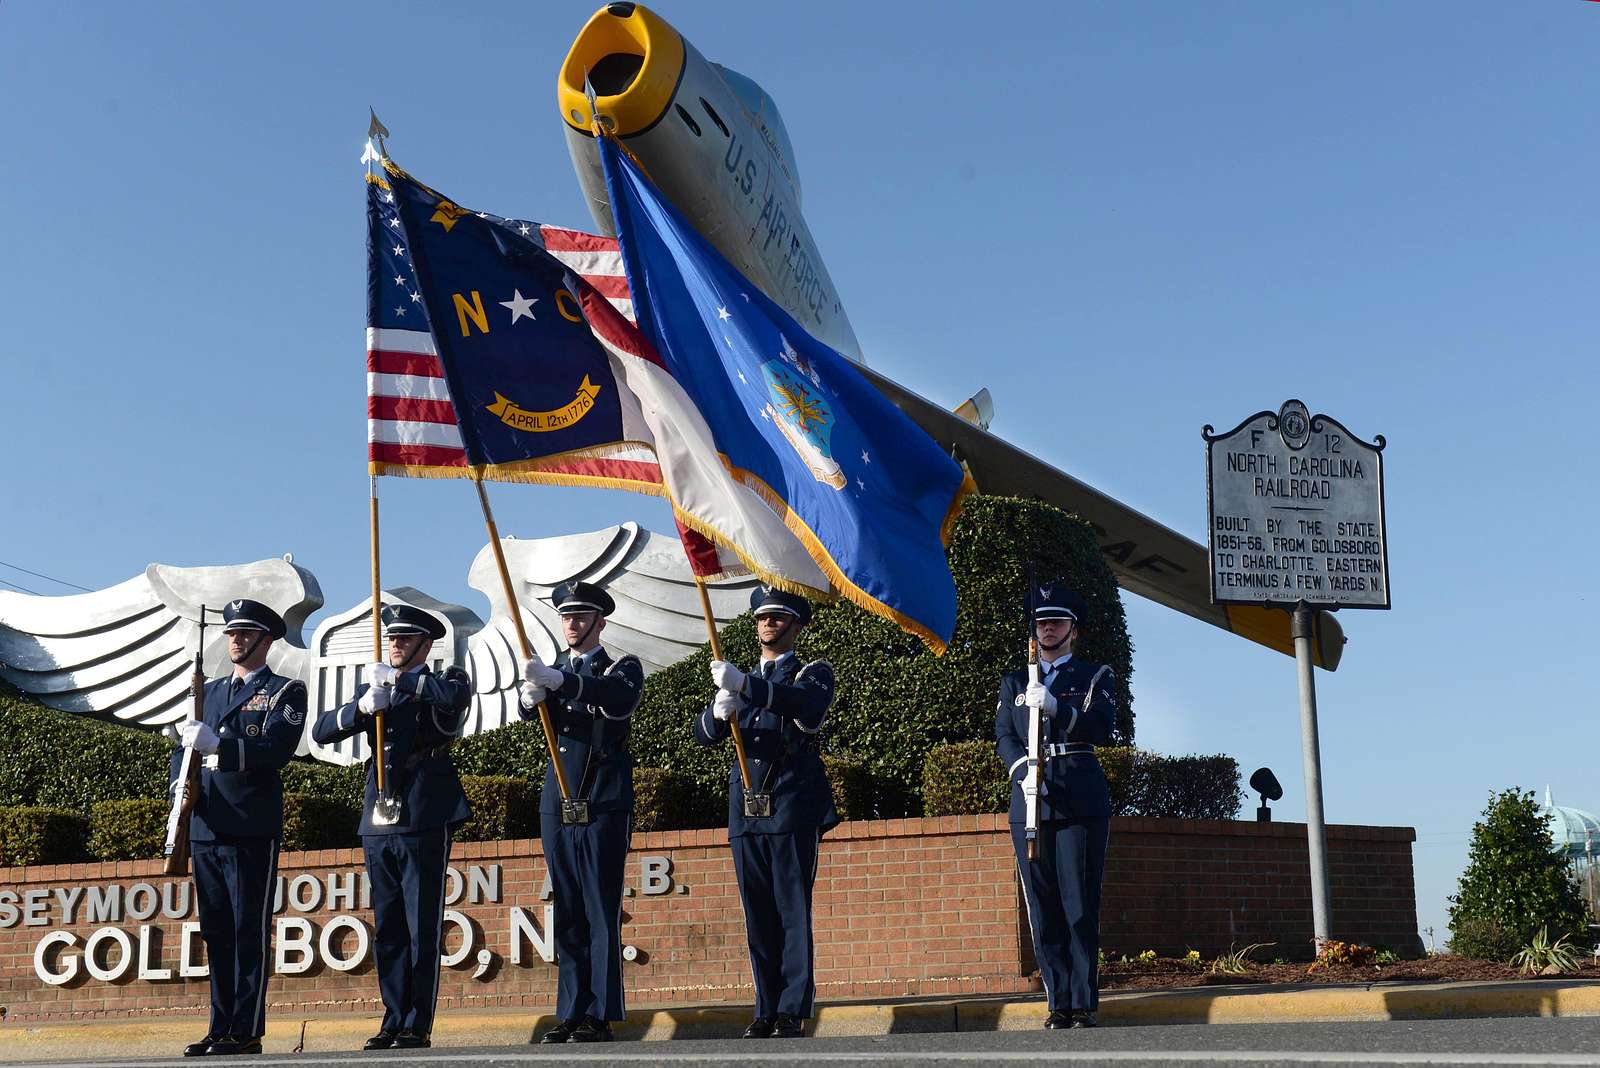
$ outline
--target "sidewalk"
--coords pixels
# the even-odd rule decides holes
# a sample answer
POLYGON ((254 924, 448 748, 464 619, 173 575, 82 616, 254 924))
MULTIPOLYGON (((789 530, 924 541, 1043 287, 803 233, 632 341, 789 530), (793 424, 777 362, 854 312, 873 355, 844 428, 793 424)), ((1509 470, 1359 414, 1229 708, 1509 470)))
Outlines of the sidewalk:
MULTIPOLYGON (((1505 983, 1238 986, 1106 994, 1101 1003, 1100 1020, 1104 1026, 1311 1021, 1357 1021, 1480 1017, 1600 1015, 1600 982, 1534 980, 1505 983)), ((813 1027, 817 1036, 869 1036, 896 1033, 1039 1029, 1047 1012, 1041 998, 911 1000, 822 1006, 813 1027)), ((33 1026, 0 1022, 0 1061, 104 1057, 114 1053, 131 1058, 170 1056, 201 1035, 205 1021, 198 1016, 33 1026)), ((737 1037, 751 1016, 746 1005, 636 1011, 616 1031, 622 1040, 737 1037)), ((520 1045, 554 1021, 550 1016, 503 1010, 447 1013, 439 1017, 433 1037, 436 1047, 520 1045)), ((302 1040, 306 1053, 356 1049, 376 1030, 377 1016, 334 1015, 304 1019, 271 1018, 264 1043, 267 1054, 290 1054, 302 1040)))

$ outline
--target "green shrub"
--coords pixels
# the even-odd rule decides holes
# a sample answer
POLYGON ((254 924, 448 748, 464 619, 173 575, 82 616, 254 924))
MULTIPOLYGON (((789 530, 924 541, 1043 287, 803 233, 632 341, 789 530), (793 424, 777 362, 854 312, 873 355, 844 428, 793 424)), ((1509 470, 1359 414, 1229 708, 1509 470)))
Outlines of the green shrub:
POLYGON ((537 833, 539 792, 527 778, 515 776, 466 774, 459 777, 473 815, 454 833, 457 841, 476 841, 530 838, 537 833))
MULTIPOLYGON (((914 637, 842 599, 819 607, 812 625, 803 630, 797 652, 803 660, 828 659, 835 668, 838 692, 823 735, 829 751, 853 753, 870 771, 876 815, 887 817, 919 813, 926 753, 939 743, 991 739, 999 676, 1021 666, 1026 652, 1022 602, 1027 560, 1034 558, 1036 578, 1064 580, 1082 595, 1090 608, 1079 656, 1110 664, 1116 673, 1119 699, 1118 740, 1130 744, 1134 725, 1130 693, 1131 649, 1117 586, 1089 525, 1043 503, 974 494, 956 525, 948 554, 957 588, 957 628, 947 653, 936 658, 914 637)), ((699 747, 688 726, 713 697, 704 646, 696 654, 649 677, 629 743, 640 762, 686 774, 704 793, 725 799, 731 746, 699 747)), ((744 614, 722 629, 724 655, 746 667, 759 657, 752 621, 744 614)))
POLYGON ((1168 756, 1130 747, 1101 747, 1096 754, 1107 776, 1114 815, 1170 818, 1231 820, 1238 817, 1243 796, 1237 762, 1228 756, 1168 756))
MULTIPOLYGON (((1101 747, 1096 753, 1106 773, 1114 815, 1199 819, 1236 819, 1241 797, 1237 764, 1232 758, 1221 756, 1169 757, 1128 747, 1101 747)), ((1003 812, 1009 810, 1010 780, 991 741, 970 741, 937 746, 928 753, 923 784, 924 813, 929 816, 1003 812)))
POLYGON ((874 816, 872 782, 871 775, 864 763, 844 755, 824 754, 821 759, 832 790, 838 814, 841 820, 870 819, 874 816))
POLYGON ((939 816, 1006 812, 1009 806, 1009 778, 993 743, 984 741, 968 741, 938 745, 928 753, 924 767, 923 792, 924 815, 939 816))
POLYGON ((1532 792, 1513 788, 1491 797, 1482 819, 1474 827, 1467 868, 1460 877, 1456 894, 1450 897, 1451 950, 1457 955, 1505 961, 1534 941, 1537 932, 1583 947, 1590 946, 1587 909, 1563 851, 1552 841, 1546 817, 1541 813, 1532 792))
POLYGON ((0 736, 7 739, 5 758, 0 761, 0 805, 25 805, 67 809, 87 817, 94 802, 135 798, 166 799, 170 758, 175 745, 161 734, 119 723, 108 723, 46 707, 0 682, 0 736))
POLYGON ((725 812, 708 812, 705 802, 697 793, 692 782, 682 775, 661 769, 635 767, 633 777, 636 800, 633 816, 633 830, 640 832, 675 830, 714 826, 720 821, 725 822, 725 812))
POLYGON ((338 802, 347 808, 359 813, 364 804, 366 769, 364 761, 345 766, 319 762, 309 758, 296 758, 282 769, 281 776, 285 793, 310 795, 338 802))
POLYGON ((360 807, 352 806, 341 798, 286 792, 284 796, 284 822, 281 843, 282 850, 316 850, 354 847, 360 844, 359 831, 360 807))
POLYGON ((459 773, 464 775, 503 776, 522 778, 536 785, 543 782, 548 761, 546 747, 539 720, 535 718, 530 721, 515 721, 495 729, 463 738, 451 747, 451 757, 459 773))
POLYGON ((86 859, 85 845, 88 834, 88 821, 83 815, 71 810, 38 806, 14 806, 0 809, 0 867, 71 862, 86 859))
POLYGON ((95 858, 105 861, 155 859, 163 856, 170 805, 166 800, 136 799, 97 802, 92 805, 89 820, 88 852, 95 858))

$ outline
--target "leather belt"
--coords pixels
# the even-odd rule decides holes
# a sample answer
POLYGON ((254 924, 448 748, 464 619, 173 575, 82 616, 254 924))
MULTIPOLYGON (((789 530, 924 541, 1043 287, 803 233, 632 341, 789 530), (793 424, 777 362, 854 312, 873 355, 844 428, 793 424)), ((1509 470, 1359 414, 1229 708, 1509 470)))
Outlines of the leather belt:
POLYGON ((1095 756, 1095 747, 1087 743, 1052 743, 1043 747, 1043 755, 1050 757, 1061 757, 1075 755, 1095 756))

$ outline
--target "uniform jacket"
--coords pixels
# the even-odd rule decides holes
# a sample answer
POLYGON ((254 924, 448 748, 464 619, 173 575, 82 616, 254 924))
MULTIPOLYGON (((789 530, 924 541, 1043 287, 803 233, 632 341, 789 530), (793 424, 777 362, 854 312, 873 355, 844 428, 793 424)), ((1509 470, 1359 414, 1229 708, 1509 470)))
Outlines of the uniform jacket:
MULTIPOLYGON (((368 759, 365 796, 359 833, 364 836, 420 832, 443 826, 454 828, 470 817, 470 808, 446 747, 459 736, 471 697, 471 682, 465 671, 452 665, 437 675, 426 666, 405 672, 395 684, 392 702, 384 712, 385 742, 384 748, 385 774, 392 794, 401 800, 400 820, 392 826, 373 825, 370 818, 377 795, 375 765, 368 759)), ((357 734, 366 734, 370 747, 375 729, 375 718, 359 710, 358 703, 370 686, 359 685, 351 702, 322 714, 314 724, 313 739, 327 746, 357 734)))
MULTIPOLYGON (((1112 670, 1072 657, 1045 680, 1058 705, 1055 715, 1043 716, 1043 745, 1071 743, 1109 744, 1116 715, 1116 681, 1112 670)), ((1077 821, 1108 818, 1111 811, 1107 781, 1097 759, 1089 752, 1049 757, 1042 770, 1039 819, 1077 821)), ((1028 684, 1027 669, 1004 675, 1000 686, 995 730, 999 755, 1007 767, 1012 785, 1009 821, 1014 824, 1025 823, 1025 801, 1020 787, 1025 773, 1029 709, 1022 699, 1028 684)))
MULTIPOLYGON (((194 757, 202 762, 199 792, 191 815, 190 834, 192 841, 211 841, 229 837, 278 838, 283 822, 283 793, 280 770, 294 755, 303 731, 307 702, 306 688, 300 681, 273 674, 268 668, 249 678, 236 694, 230 695, 232 675, 207 682, 204 688, 203 720, 219 736, 219 748, 214 758, 194 757)), ((176 787, 184 750, 180 747, 173 755, 169 775, 169 789, 176 787)))
MULTIPOLYGON (((563 671, 564 684, 547 694, 547 703, 571 797, 589 800, 591 813, 630 811, 634 806, 633 763, 626 745, 631 725, 631 717, 643 693, 644 672, 638 659, 629 655, 614 661, 603 647, 595 647, 576 671, 570 652, 561 652, 552 666, 563 671)), ((541 813, 560 815, 560 794, 553 768, 548 766, 540 798, 541 813)), ((520 709, 524 719, 537 719, 538 709, 520 709)))
MULTIPOLYGON (((746 818, 743 805, 744 789, 736 759, 730 771, 729 836, 819 830, 825 832, 840 822, 820 754, 821 731, 834 694, 834 673, 828 661, 815 661, 802 666, 796 657, 787 653, 777 661, 770 680, 755 672, 747 676, 738 717, 754 791, 772 794, 772 816, 746 818)), ((715 718, 709 705, 693 723, 695 738, 703 745, 715 745, 730 737, 730 725, 715 718)))

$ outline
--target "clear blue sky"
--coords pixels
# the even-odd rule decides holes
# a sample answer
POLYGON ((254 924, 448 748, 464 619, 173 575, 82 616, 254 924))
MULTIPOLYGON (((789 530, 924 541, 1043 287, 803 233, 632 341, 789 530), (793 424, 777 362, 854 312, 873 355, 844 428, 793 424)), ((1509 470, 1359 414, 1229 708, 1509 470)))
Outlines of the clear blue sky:
MULTIPOLYGON (((872 364, 950 406, 987 384, 996 396, 995 430, 1191 536, 1204 536, 1203 423, 1226 425, 1296 395, 1365 436, 1386 434, 1393 612, 1347 613, 1345 666, 1319 679, 1329 820, 1415 826, 1420 922, 1439 938, 1472 823, 1492 789, 1553 785, 1558 801, 1600 809, 1595 763, 1596 443, 1597 64, 1600 5, 1579 2, 982 4, 838 3, 731 5, 682 1, 660 9, 708 56, 758 79, 780 104, 802 170, 807 218, 872 364)), ((0 352, 6 509, 0 559, 95 589, 131 577, 152 560, 195 566, 292 553, 319 576, 332 611, 358 602, 367 583, 361 150, 370 103, 393 131, 389 149, 411 171, 468 206, 580 227, 590 226, 564 147, 552 86, 589 5, 6 3, 0 6, 0 352)), ((1276 769, 1286 788, 1280 818, 1304 818, 1293 662, 1130 595, 1139 742, 1164 752, 1217 751, 1276 769)), ((484 536, 468 484, 385 479, 386 577, 487 613, 464 575, 484 536)), ((624 494, 501 486, 493 492, 504 531, 528 537, 587 530, 632 517, 665 530, 660 504, 624 494)), ((0 567, 0 579, 54 594, 67 588, 0 567)))

